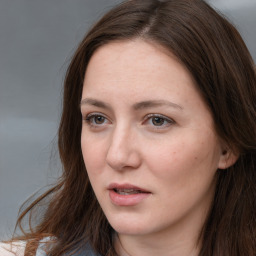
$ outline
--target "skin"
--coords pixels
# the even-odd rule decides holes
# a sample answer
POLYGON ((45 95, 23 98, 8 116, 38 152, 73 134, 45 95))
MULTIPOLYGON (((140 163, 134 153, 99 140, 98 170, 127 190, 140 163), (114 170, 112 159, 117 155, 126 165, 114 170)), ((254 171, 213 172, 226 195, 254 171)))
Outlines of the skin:
POLYGON ((156 44, 137 39, 127 41, 113 42, 99 48, 92 57, 86 71, 81 102, 81 109, 83 120, 81 139, 82 152, 88 175, 96 196, 110 224, 117 232, 116 241, 116 248, 120 255, 147 256, 154 255, 173 256, 198 255, 200 244, 197 240, 214 195, 217 169, 226 168, 230 163, 227 159, 224 147, 215 132, 211 114, 199 93, 191 75, 181 63, 167 50, 156 44), (108 187, 113 182, 122 184, 127 183, 138 186, 149 191, 150 195, 134 206, 120 206, 113 203, 110 198, 108 187), (158 101, 162 104, 140 104, 146 101, 158 101), (152 117, 152 115, 160 115, 159 119, 152 117))

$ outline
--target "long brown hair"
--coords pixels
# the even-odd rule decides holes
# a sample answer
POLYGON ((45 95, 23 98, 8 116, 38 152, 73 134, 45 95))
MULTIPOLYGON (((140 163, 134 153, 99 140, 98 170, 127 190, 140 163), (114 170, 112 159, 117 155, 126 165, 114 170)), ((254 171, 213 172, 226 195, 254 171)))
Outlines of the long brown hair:
POLYGON ((111 41, 141 38, 162 45, 178 58, 191 73, 197 83, 198 89, 202 95, 212 114, 219 137, 233 150, 240 156, 237 162, 227 170, 217 170, 217 183, 215 197, 200 236, 202 246, 200 256, 256 256, 256 94, 256 79, 253 61, 242 39, 236 29, 224 18, 202 0, 128 0, 119 5, 105 15, 87 34, 79 46, 67 71, 64 86, 63 113, 59 129, 59 152, 63 167, 63 175, 55 186, 36 200, 20 215, 18 222, 20 226, 26 215, 32 216, 41 202, 47 199, 50 201, 46 210, 38 224, 20 239, 33 241, 26 251, 32 253, 35 246, 39 240, 46 236, 57 238, 49 250, 50 256, 57 256, 85 249, 84 245, 88 243, 99 253, 103 255, 116 255, 111 238, 113 231, 105 217, 96 199, 88 178, 81 151, 80 139, 81 133, 81 114, 79 108, 84 77, 88 63, 95 50, 111 41))

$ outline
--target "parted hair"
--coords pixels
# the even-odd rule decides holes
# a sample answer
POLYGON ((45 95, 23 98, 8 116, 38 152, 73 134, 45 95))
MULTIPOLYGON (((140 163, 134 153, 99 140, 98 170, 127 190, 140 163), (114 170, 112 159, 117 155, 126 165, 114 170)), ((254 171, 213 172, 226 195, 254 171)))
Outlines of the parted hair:
POLYGON ((18 238, 29 241, 26 250, 26 255, 34 255, 39 240, 45 237, 54 237, 48 251, 50 256, 71 255, 75 252, 84 249, 84 244, 90 244, 94 250, 102 255, 117 256, 112 241, 113 230, 108 222, 95 196, 89 181, 82 155, 80 139, 81 135, 82 117, 79 109, 85 72, 91 57, 98 48, 114 41, 131 40, 137 38, 163 46, 178 58, 181 63, 188 69, 196 82, 197 88, 212 114, 217 134, 227 145, 227 149, 239 155, 238 159, 234 165, 224 170, 216 170, 217 181, 215 195, 210 209, 199 237, 201 248, 199 256, 256 256, 256 250, 256 78, 254 64, 249 52, 239 33, 231 23, 224 17, 202 0, 127 0, 115 7, 106 14, 91 28, 78 47, 71 61, 65 77, 63 97, 63 109, 58 136, 58 145, 60 158, 63 166, 63 173, 57 184, 30 204, 20 215, 17 224, 21 229, 26 215, 33 219, 33 214, 40 212, 41 202, 48 202, 38 223, 18 238))

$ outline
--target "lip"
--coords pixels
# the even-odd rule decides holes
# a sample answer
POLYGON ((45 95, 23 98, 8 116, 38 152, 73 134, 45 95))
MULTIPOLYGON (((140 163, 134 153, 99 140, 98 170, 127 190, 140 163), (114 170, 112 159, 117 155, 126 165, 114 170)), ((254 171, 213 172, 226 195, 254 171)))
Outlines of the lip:
POLYGON ((125 184, 111 183, 108 187, 109 192, 109 196, 113 204, 119 206, 133 206, 137 205, 152 194, 151 192, 146 190, 146 189, 130 184, 126 183, 125 184), (134 194, 125 195, 121 194, 119 194, 113 189, 132 189, 141 191, 140 193, 134 194))
POLYGON ((146 193, 150 193, 150 191, 148 191, 145 189, 128 183, 120 184, 116 183, 112 183, 108 186, 108 190, 119 189, 130 189, 139 190, 146 193))

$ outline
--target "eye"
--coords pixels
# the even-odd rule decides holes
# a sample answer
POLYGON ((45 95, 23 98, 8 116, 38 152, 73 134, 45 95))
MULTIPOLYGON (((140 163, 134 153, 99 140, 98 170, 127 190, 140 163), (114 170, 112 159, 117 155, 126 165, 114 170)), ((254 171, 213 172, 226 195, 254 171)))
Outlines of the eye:
POLYGON ((171 125, 175 123, 172 119, 162 115, 156 114, 149 114, 151 115, 147 115, 144 122, 145 124, 150 125, 157 129, 161 128, 165 128, 170 126, 171 125))
POLYGON ((163 118, 159 117, 155 116, 157 117, 152 117, 151 120, 153 121, 151 121, 153 125, 157 126, 161 126, 165 124, 166 120, 163 118))
POLYGON ((104 124, 108 123, 108 119, 104 116, 102 114, 96 113, 91 113, 93 114, 89 114, 85 117, 84 121, 85 120, 88 125, 93 126, 95 127, 104 125, 104 124))
POLYGON ((95 124, 103 124, 105 121, 105 117, 101 116, 98 116, 96 115, 92 117, 91 116, 89 120, 95 124))

